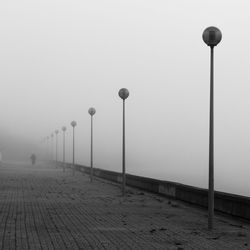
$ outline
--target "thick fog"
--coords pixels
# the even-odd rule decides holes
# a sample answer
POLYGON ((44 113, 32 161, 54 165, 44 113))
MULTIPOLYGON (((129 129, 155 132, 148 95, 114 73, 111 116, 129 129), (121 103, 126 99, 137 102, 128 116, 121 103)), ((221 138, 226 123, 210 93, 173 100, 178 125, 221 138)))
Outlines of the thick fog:
POLYGON ((0 130, 1 140, 0 144, 3 160, 25 161, 34 151, 40 160, 51 155, 51 134, 58 128, 59 159, 62 160, 62 126, 66 125, 66 160, 72 163, 72 128, 69 123, 73 120, 77 121, 76 134, 76 162, 89 166, 90 156, 90 116, 87 112, 91 105, 97 109, 94 118, 94 166, 100 168, 121 171, 122 100, 118 96, 118 90, 124 86, 131 92, 126 102, 126 167, 128 173, 193 185, 206 188, 208 181, 208 135, 209 113, 209 49, 202 40, 202 33, 205 28, 213 25, 221 29, 223 37, 221 42, 215 49, 215 190, 250 196, 250 69, 250 30, 249 1, 213 0, 209 1, 193 0, 189 1, 143 0, 94 0, 90 1, 76 0, 9 0, 0 2, 0 80, 1 88, 0 111, 1 123, 0 130), (49 143, 42 141, 46 136, 50 136, 49 143))

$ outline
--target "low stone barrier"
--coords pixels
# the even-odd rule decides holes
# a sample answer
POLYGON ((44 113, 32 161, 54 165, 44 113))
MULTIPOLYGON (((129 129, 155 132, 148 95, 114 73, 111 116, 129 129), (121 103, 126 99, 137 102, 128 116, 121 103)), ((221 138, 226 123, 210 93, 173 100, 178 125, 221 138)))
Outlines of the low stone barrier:
MULTIPOLYGON (((208 207, 208 190, 204 189, 173 182, 157 180, 155 179, 132 175, 130 174, 126 174, 126 185, 137 188, 156 193, 175 199, 186 202, 203 207, 208 207)), ((228 214, 250 220, 250 198, 248 197, 215 191, 215 210, 228 214)), ((118 183, 122 183, 122 177, 121 173, 100 169, 93 168, 93 175, 97 177, 101 178, 118 183)), ((79 165, 75 165, 76 169, 81 172, 88 174, 90 173, 90 168, 85 166, 79 165)), ((67 164, 68 168, 72 165, 67 164)))

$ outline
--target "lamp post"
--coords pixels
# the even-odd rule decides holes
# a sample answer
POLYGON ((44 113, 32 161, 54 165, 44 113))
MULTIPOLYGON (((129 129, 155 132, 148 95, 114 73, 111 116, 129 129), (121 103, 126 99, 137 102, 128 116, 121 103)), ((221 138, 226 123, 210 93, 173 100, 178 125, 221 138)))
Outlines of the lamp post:
POLYGON ((91 107, 90 109, 89 107, 88 113, 90 114, 91 118, 91 145, 90 160, 90 179, 92 183, 93 179, 93 116, 96 112, 95 108, 91 107))
POLYGON ((52 162, 54 160, 53 149, 53 139, 54 135, 52 132, 51 137, 51 154, 52 162))
POLYGON ((63 135, 63 172, 65 172, 65 135, 66 127, 64 126, 62 127, 63 135))
POLYGON ((74 130, 77 124, 76 121, 72 121, 71 124, 71 125, 73 128, 73 156, 72 160, 73 168, 73 175, 75 175, 75 135, 74 130))
POLYGON ((220 30, 217 28, 212 26, 205 29, 202 36, 203 40, 210 48, 210 103, 210 116, 209 135, 209 180, 208 203, 208 230, 212 230, 214 226, 214 171, 214 47, 220 42, 222 38, 222 34, 220 30))
POLYGON ((47 138, 47 159, 49 162, 49 136, 45 137, 47 138))
POLYGON ((122 142, 122 194, 124 197, 125 193, 126 178, 125 163, 125 101, 128 97, 129 95, 129 91, 125 88, 121 88, 118 93, 119 97, 123 100, 123 125, 122 142))
POLYGON ((56 140, 56 165, 58 161, 58 136, 59 130, 55 130, 56 140))

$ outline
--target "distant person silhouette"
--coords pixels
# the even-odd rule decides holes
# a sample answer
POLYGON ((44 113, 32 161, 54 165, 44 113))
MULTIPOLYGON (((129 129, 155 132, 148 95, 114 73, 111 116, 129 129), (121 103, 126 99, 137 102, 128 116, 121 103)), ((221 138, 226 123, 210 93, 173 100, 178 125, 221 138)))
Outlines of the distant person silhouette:
POLYGON ((36 155, 34 154, 32 154, 30 158, 31 160, 32 165, 34 165, 36 162, 36 155))

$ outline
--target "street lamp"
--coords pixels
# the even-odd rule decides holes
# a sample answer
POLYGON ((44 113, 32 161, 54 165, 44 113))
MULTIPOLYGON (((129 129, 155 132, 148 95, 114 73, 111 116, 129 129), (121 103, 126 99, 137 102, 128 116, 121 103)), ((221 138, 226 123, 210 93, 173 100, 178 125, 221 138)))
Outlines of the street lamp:
POLYGON ((209 46, 211 50, 210 51, 211 54, 210 59, 210 115, 209 138, 209 182, 208 203, 208 230, 212 230, 214 226, 213 224, 214 212, 214 47, 220 42, 222 38, 222 34, 220 30, 217 28, 212 26, 205 29, 202 36, 204 42, 209 46))
POLYGON ((63 172, 65 172, 65 135, 66 127, 64 126, 62 127, 63 135, 63 172))
POLYGON ((91 145, 90 160, 91 165, 90 168, 91 166, 90 171, 90 179, 92 183, 93 177, 93 116, 96 112, 95 108, 91 107, 90 109, 89 107, 88 113, 90 114, 91 118, 91 145))
POLYGON ((45 137, 47 138, 47 159, 49 162, 49 136, 45 137))
POLYGON ((73 175, 75 175, 75 135, 74 130, 76 125, 77 125, 76 121, 72 121, 71 124, 71 125, 73 128, 73 161, 72 159, 73 167, 73 175))
POLYGON ((119 97, 123 100, 123 128, 122 145, 122 194, 124 197, 125 193, 126 178, 125 169, 125 99, 127 99, 129 95, 129 91, 125 88, 121 88, 118 93, 119 97))
POLYGON ((56 164, 58 160, 58 136, 59 130, 55 130, 56 140, 56 164))
POLYGON ((54 160, 53 149, 53 139, 54 135, 52 132, 51 137, 51 150, 52 158, 52 162, 54 160))

